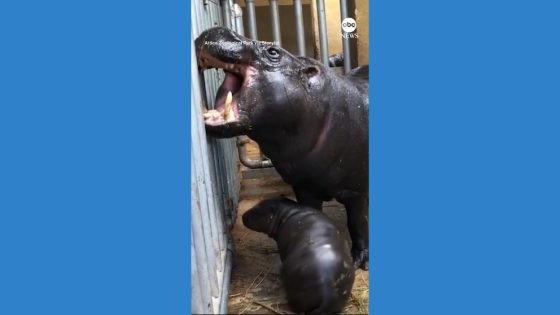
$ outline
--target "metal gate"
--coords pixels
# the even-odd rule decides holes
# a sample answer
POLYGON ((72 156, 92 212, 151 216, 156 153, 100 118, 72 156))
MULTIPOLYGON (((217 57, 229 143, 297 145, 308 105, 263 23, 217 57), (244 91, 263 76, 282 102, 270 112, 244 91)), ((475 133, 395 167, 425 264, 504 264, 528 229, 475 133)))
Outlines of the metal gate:
POLYGON ((213 139, 206 136, 202 119, 202 107, 213 107, 213 98, 224 76, 217 71, 206 71, 205 75, 198 74, 194 49, 194 39, 204 30, 214 26, 223 25, 222 12, 218 1, 192 0, 191 5, 192 19, 191 50, 191 73, 192 77, 191 94, 191 188, 192 192, 191 209, 192 226, 191 231, 191 313, 196 314, 224 314, 227 310, 227 301, 233 248, 229 234, 229 230, 235 219, 239 195, 240 178, 236 144, 234 139, 213 139))
MULTIPOLYGON (((191 313, 196 314, 226 314, 233 252, 233 244, 229 232, 235 220, 240 188, 240 163, 235 139, 216 139, 206 137, 201 113, 203 108, 213 108, 217 90, 224 78, 224 74, 217 70, 208 70, 202 75, 197 70, 194 46, 194 41, 204 30, 216 26, 224 26, 244 35, 241 7, 230 0, 192 0, 191 5, 192 26, 191 41, 191 73, 192 77, 191 94, 191 188, 192 192, 191 209, 192 226, 191 231, 191 313)), ((325 18, 325 0, 315 0, 317 12, 320 49, 320 58, 327 66, 329 63, 325 18)), ((302 12, 302 0, 293 0, 297 37, 297 53, 302 55, 304 51, 302 12)), ((247 0, 243 2, 246 6, 249 37, 256 40, 257 36, 255 8, 254 0, 247 0)), ((274 40, 279 43, 281 31, 277 0, 268 0, 272 19, 271 24, 274 40)), ((240 148, 239 154, 242 158, 241 162, 250 168, 271 167, 270 160, 249 160, 244 149, 244 138, 239 138, 237 144, 240 148)), ((348 38, 343 40, 344 69, 346 73, 350 69, 348 38)), ((342 19, 348 16, 346 0, 340 0, 342 19)))

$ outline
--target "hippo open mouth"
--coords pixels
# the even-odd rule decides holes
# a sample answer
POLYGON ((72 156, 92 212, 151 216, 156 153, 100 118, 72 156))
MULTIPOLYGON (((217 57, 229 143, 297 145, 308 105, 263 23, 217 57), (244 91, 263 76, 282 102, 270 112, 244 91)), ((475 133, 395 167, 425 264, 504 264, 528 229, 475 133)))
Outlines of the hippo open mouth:
MULTIPOLYGON (((214 108, 204 113, 204 120, 207 134, 214 137, 225 138, 246 135, 250 137, 270 122, 277 124, 286 112, 290 112, 290 107, 297 107, 299 103, 293 101, 304 95, 300 79, 303 74, 301 67, 305 67, 304 63, 284 49, 271 42, 254 41, 223 27, 216 27, 203 31, 195 40, 195 49, 199 70, 212 69, 212 68, 224 70, 225 78, 216 92, 214 108)), ((284 118, 290 120, 289 116, 284 118)))
POLYGON ((241 96, 250 85, 255 69, 249 65, 230 63, 219 59, 202 50, 198 55, 198 61, 200 69, 223 69, 225 76, 224 80, 218 90, 215 99, 215 104, 214 109, 207 111, 204 115, 205 125, 217 126, 239 121, 241 108, 241 96))

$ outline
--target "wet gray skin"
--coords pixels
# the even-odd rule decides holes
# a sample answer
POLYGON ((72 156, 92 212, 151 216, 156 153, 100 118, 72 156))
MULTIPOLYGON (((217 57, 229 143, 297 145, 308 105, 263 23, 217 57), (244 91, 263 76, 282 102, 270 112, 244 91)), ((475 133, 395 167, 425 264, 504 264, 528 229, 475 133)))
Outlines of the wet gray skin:
POLYGON ((225 28, 217 27, 203 32, 195 41, 196 54, 200 69, 219 68, 225 72, 225 78, 216 95, 215 108, 204 114, 207 135, 224 139, 245 134, 258 143, 264 154, 271 159, 275 168, 285 181, 292 186, 299 203, 320 210, 323 202, 334 198, 345 205, 349 230, 352 240, 352 254, 355 266, 368 270, 368 95, 368 66, 358 67, 345 76, 339 75, 314 59, 298 57, 271 43, 252 41, 225 28), (228 91, 232 95, 231 102, 226 102, 228 91))
POLYGON ((277 242, 282 263, 281 276, 289 304, 295 312, 318 314, 337 313, 343 309, 347 302, 351 292, 355 276, 349 249, 340 232, 329 217, 325 214, 315 209, 302 206, 289 199, 269 199, 261 202, 243 215, 243 222, 245 226, 253 230, 267 234, 277 242))

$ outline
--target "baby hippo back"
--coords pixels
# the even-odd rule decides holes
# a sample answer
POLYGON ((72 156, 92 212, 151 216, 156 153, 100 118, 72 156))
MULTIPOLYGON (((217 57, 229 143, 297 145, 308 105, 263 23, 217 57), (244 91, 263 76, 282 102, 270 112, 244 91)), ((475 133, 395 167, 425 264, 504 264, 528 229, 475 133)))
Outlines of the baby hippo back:
POLYGON ((298 312, 324 314, 340 312, 348 301, 354 280, 354 269, 349 247, 341 233, 328 216, 317 210, 299 205, 293 201, 286 199, 275 199, 264 201, 246 213, 243 217, 244 224, 251 229, 266 233, 277 241, 282 263, 281 276, 289 303, 293 310, 298 312))

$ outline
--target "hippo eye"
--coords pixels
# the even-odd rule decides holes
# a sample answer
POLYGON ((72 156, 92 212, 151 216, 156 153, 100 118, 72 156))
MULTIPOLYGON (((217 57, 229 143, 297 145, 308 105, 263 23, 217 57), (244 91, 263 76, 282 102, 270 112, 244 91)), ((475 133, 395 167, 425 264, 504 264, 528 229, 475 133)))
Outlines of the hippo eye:
POLYGON ((268 55, 273 58, 277 58, 280 54, 279 50, 277 48, 273 47, 269 47, 267 50, 268 55))

